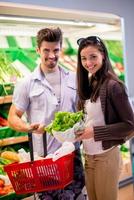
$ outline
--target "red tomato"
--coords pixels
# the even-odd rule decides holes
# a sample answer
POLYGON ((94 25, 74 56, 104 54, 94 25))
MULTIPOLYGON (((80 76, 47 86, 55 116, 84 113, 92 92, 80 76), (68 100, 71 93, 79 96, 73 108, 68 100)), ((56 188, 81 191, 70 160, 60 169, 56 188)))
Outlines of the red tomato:
POLYGON ((0 187, 4 187, 4 180, 0 179, 0 187))

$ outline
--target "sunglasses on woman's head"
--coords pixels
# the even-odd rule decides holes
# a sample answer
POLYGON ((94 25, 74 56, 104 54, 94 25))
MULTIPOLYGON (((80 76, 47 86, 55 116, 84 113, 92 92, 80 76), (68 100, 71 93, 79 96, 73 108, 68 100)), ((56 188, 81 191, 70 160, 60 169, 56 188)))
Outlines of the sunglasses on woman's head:
POLYGON ((99 37, 95 36, 90 36, 86 38, 81 38, 77 40, 77 44, 80 45, 82 42, 87 41, 91 41, 97 44, 97 43, 100 44, 101 44, 101 41, 99 37))

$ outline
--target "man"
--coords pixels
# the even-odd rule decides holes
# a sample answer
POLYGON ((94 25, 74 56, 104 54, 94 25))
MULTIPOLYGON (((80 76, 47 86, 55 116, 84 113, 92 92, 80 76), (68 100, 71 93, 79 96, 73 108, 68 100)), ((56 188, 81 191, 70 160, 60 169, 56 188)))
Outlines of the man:
MULTIPOLYGON (((76 111, 76 86, 75 73, 64 70, 58 66, 58 62, 62 46, 62 31, 58 28, 46 28, 39 31, 37 35, 37 52, 40 56, 41 60, 40 64, 30 76, 25 78, 16 86, 13 97, 13 103, 10 109, 8 119, 10 127, 18 131, 28 132, 33 131, 32 135, 33 139, 33 145, 34 151, 38 152, 39 156, 44 156, 43 147, 43 140, 44 126, 48 125, 54 117, 55 112, 60 111, 68 111, 72 112, 76 111), (22 116, 26 111, 28 122, 23 121, 22 116)), ((76 153, 74 165, 75 167, 74 182, 68 186, 63 190, 58 190, 40 193, 39 195, 40 199, 47 200, 72 200, 76 199, 83 200, 84 196, 82 195, 81 191, 84 185, 84 181, 82 165, 80 157, 79 147, 79 143, 76 143, 76 153)), ((46 134, 47 138, 47 153, 49 154, 54 152, 62 145, 56 139, 48 134, 46 134)))

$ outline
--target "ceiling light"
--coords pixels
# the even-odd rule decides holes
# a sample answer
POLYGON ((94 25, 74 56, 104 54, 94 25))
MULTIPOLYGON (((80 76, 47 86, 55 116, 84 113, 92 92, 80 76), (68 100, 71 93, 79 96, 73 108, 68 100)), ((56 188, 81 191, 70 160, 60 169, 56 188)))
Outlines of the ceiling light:
POLYGON ((95 25, 94 23, 86 22, 82 21, 66 20, 60 20, 50 19, 36 18, 20 17, 15 16, 17 17, 8 16, 0 15, 0 19, 1 21, 5 21, 9 22, 7 21, 23 22, 27 22, 40 23, 55 24, 67 25, 80 26, 85 26, 89 27, 95 25))

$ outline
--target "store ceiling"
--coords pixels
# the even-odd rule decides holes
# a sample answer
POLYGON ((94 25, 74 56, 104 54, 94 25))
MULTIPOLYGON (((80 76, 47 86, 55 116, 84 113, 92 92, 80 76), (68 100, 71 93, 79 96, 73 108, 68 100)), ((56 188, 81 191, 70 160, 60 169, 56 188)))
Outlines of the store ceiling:
POLYGON ((62 28, 65 37, 71 37, 75 40, 80 37, 85 37, 91 35, 97 35, 105 39, 110 39, 121 40, 122 38, 121 25, 121 21, 120 17, 117 16, 112 14, 103 13, 89 12, 85 12, 73 10, 60 9, 52 8, 48 8, 40 6, 28 5, 22 4, 8 3, 4 3, 0 2, 0 16, 8 16, 17 17, 15 16, 22 18, 22 17, 26 17, 33 20, 32 22, 8 20, 4 20, 0 19, 0 34, 5 31, 7 26, 8 26, 8 32, 13 31, 17 33, 22 31, 24 35, 25 34, 31 33, 36 36, 37 31, 41 28, 47 26, 52 26, 53 24, 54 23, 35 22, 34 18, 39 19, 51 19, 63 21, 68 21, 73 22, 78 24, 76 25, 68 25, 58 24, 57 22, 56 26, 60 26, 62 28), (80 22, 89 23, 89 22, 94 23, 90 26, 85 25, 79 25, 80 22), (24 25, 27 32, 24 33, 24 25))

